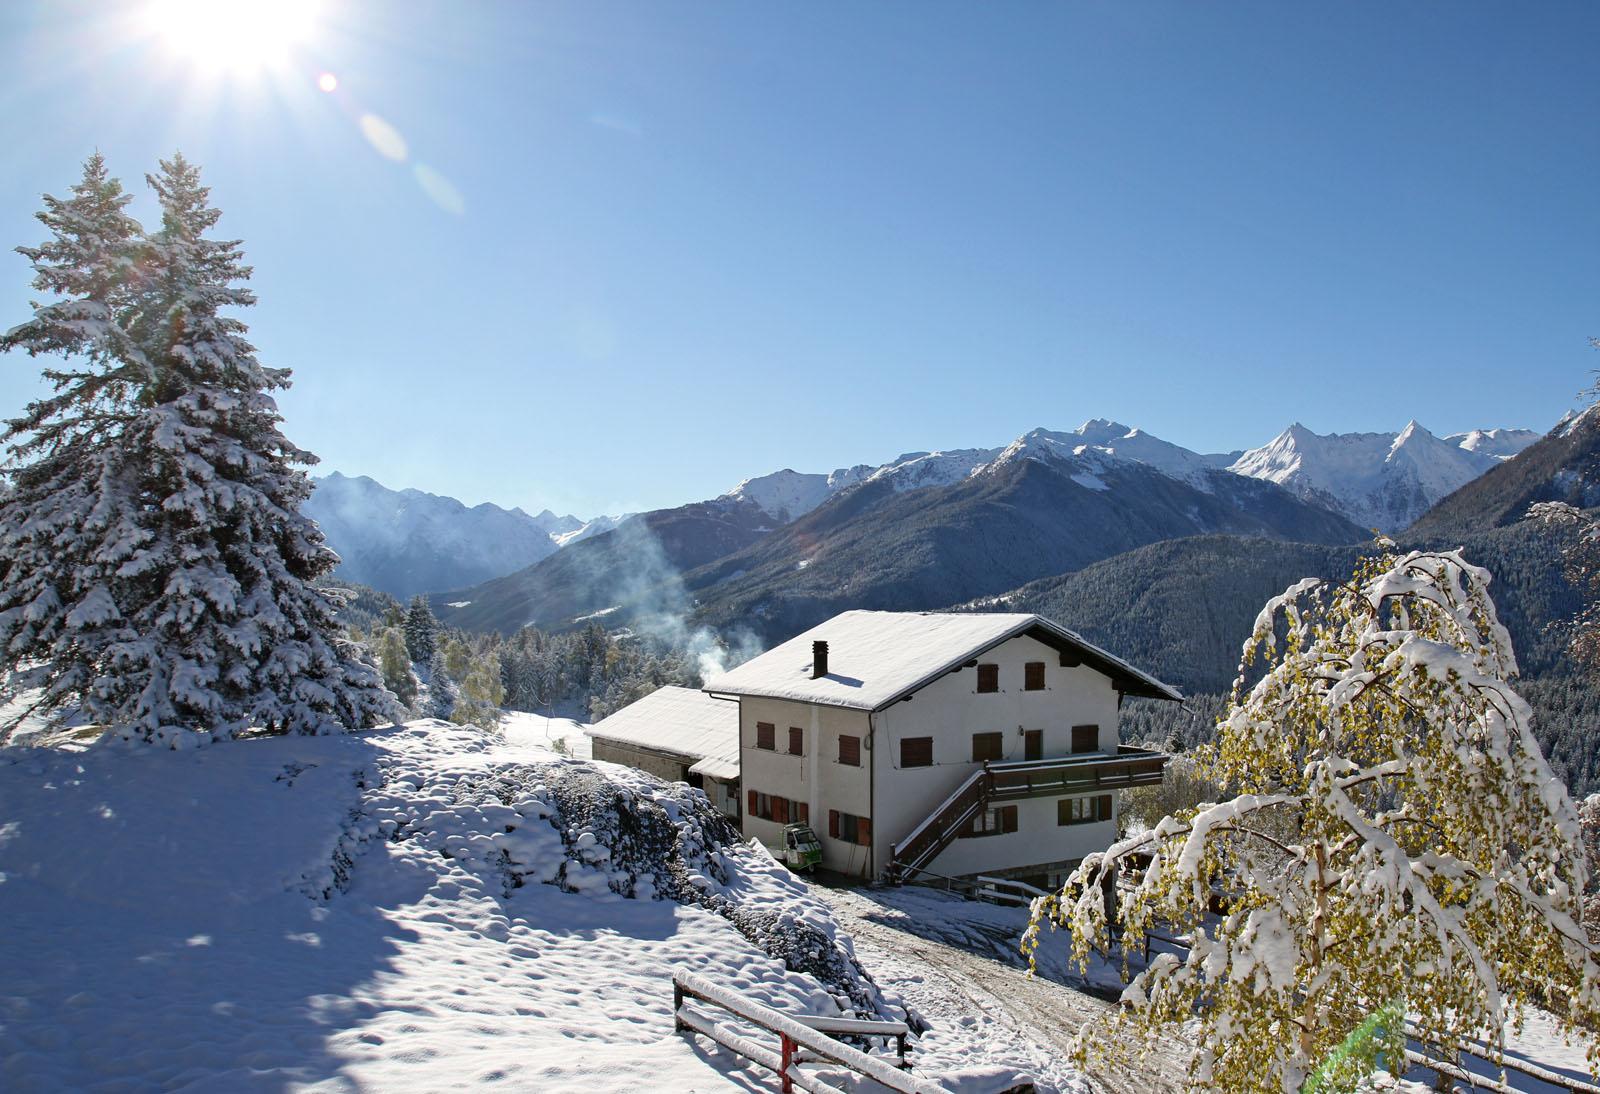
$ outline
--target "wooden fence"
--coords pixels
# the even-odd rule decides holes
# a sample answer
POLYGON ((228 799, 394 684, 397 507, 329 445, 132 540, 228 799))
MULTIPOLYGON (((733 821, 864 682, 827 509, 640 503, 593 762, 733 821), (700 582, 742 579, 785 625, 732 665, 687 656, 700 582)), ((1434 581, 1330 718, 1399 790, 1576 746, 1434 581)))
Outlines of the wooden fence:
POLYGON ((704 1036, 729 1050, 777 1073, 785 1094, 797 1088, 817 1094, 846 1094, 799 1067, 802 1062, 826 1061, 871 1079, 898 1094, 935 1094, 940 1089, 929 1080, 918 1078, 877 1056, 873 1056, 826 1035, 830 1032, 895 1039, 903 1066, 907 1025, 901 1022, 786 1015, 683 969, 673 976, 675 1028, 704 1036), (684 1004, 691 999, 716 1007, 756 1027, 777 1035, 777 1048, 756 1041, 740 1031, 684 1004))

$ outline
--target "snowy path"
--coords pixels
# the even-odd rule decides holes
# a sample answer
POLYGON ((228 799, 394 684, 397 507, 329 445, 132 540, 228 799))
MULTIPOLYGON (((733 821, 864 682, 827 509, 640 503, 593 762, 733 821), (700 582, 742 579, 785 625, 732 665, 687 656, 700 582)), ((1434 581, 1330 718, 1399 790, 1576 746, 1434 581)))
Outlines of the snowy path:
MULTIPOLYGON (((895 917, 882 902, 856 891, 816 885, 812 890, 831 905, 843 929, 853 938, 857 954, 881 986, 898 994, 936 1027, 924 1039, 938 1036, 940 1029, 958 1029, 962 1040, 985 1039, 1009 1042, 1013 1052, 1039 1075, 1061 1071, 1070 1043, 1081 1023, 1106 1016, 1114 1004, 1042 977, 1028 978, 1022 969, 929 935, 945 935, 982 950, 1011 943, 999 924, 982 921, 1018 915, 1017 910, 967 905, 977 921, 919 919, 903 927, 891 925, 895 917)), ((1137 1071, 1107 1068, 1089 1070, 1090 1089, 1108 1094, 1153 1094, 1184 1089, 1186 1059, 1180 1051, 1164 1048, 1137 1071)))

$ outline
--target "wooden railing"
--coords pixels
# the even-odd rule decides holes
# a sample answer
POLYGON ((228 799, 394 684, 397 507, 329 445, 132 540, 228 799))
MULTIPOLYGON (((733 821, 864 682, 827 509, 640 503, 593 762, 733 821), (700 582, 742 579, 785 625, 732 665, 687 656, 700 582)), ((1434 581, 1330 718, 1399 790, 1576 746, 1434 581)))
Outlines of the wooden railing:
POLYGON ((673 976, 675 1029, 702 1035, 727 1049, 777 1073, 784 1094, 797 1088, 817 1094, 846 1094, 799 1067, 804 1062, 825 1061, 843 1067, 901 1094, 935 1094, 942 1089, 932 1080, 914 1076, 879 1057, 875 1057, 827 1036, 821 1029, 847 1034, 896 1038, 903 1067, 906 1035, 909 1031, 905 1023, 783 1014, 681 968, 673 976), (716 1007, 758 1028, 776 1034, 779 1040, 776 1050, 684 1004, 691 999, 716 1007))
POLYGON ((1160 783, 1168 755, 1130 746, 1119 746, 1117 754, 1094 753, 1035 760, 988 762, 972 774, 904 839, 895 845, 891 873, 898 878, 923 869, 963 831, 967 823, 991 802, 1076 793, 1086 793, 1160 783))

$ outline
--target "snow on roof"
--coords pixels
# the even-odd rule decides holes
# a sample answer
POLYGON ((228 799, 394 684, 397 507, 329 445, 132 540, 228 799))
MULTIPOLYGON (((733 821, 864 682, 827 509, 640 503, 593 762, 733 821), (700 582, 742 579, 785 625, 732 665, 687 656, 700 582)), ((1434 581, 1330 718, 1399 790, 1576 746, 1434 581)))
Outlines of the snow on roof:
POLYGON ((1010 613, 918 613, 857 610, 845 612, 704 684, 706 692, 744 696, 756 696, 866 710, 879 710, 976 655, 1024 632, 1057 647, 1078 652, 1086 663, 1114 679, 1125 693, 1181 701, 1181 693, 1075 634, 1039 615, 1010 613), (828 675, 812 679, 812 642, 820 640, 829 642, 828 675))
POLYGON ((654 751, 669 753, 698 761, 689 770, 723 780, 739 777, 738 705, 689 688, 670 686, 661 688, 584 730, 590 737, 654 751))

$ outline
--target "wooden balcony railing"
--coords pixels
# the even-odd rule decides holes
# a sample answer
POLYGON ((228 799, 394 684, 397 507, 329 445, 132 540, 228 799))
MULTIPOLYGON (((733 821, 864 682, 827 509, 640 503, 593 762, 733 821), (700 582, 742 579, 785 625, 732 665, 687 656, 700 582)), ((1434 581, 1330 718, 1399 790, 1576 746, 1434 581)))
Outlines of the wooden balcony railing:
POLYGON ((1161 782, 1167 754, 1122 745, 1115 754, 1095 752, 1037 760, 986 762, 951 793, 949 797, 895 846, 889 873, 899 878, 928 866, 990 802, 1094 792, 1161 782))

